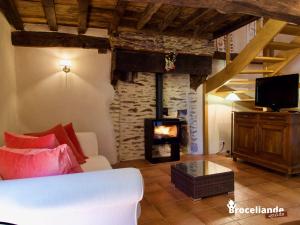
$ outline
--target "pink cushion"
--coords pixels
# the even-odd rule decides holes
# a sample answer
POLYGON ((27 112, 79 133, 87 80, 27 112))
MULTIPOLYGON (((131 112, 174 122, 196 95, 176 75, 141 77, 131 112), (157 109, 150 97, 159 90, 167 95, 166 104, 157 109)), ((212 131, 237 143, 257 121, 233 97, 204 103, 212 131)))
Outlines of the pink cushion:
POLYGON ((64 144, 57 147, 53 149, 11 149, 7 147, 0 147, 0 176, 4 179, 14 179, 36 177, 56 175, 66 174, 70 173, 83 172, 68 145, 64 144))
POLYGON ((4 136, 5 145, 10 148, 21 148, 19 149, 28 148, 54 148, 58 146, 58 142, 54 134, 49 134, 44 136, 38 137, 29 136, 23 135, 19 135, 7 132, 6 133, 5 131, 4 136))
POLYGON ((59 124, 54 127, 46 131, 35 133, 27 134, 30 135, 40 137, 49 134, 55 134, 56 137, 60 145, 61 144, 67 144, 71 149, 74 155, 79 163, 82 164, 86 162, 84 157, 82 157, 70 139, 67 133, 64 128, 61 124, 59 124))

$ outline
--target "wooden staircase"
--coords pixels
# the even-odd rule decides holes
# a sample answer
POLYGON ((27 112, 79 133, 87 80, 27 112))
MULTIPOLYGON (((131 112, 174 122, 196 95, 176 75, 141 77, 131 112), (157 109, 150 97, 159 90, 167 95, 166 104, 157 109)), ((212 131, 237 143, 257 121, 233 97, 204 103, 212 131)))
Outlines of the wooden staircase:
POLYGON ((219 96, 223 96, 233 92, 238 94, 242 101, 255 101, 247 94, 254 93, 255 78, 259 75, 262 77, 269 76, 274 76, 279 74, 285 66, 286 66, 300 54, 300 26, 291 25, 286 22, 270 19, 265 24, 262 28, 260 28, 256 35, 246 46, 232 62, 228 62, 225 68, 207 80, 205 90, 207 94, 211 93, 219 96), (274 38, 279 34, 287 34, 295 36, 293 40, 289 43, 274 41, 274 38), (246 68, 252 63, 260 63, 261 65, 259 69, 250 69, 246 68), (279 53, 266 56, 258 56, 262 52, 274 52, 276 49, 279 53), (248 74, 248 79, 234 79, 243 74, 248 74), (246 85, 247 89, 239 90, 235 90, 235 87, 246 85), (249 78, 252 74, 254 78, 249 78), (267 49, 269 51, 263 51, 267 49))

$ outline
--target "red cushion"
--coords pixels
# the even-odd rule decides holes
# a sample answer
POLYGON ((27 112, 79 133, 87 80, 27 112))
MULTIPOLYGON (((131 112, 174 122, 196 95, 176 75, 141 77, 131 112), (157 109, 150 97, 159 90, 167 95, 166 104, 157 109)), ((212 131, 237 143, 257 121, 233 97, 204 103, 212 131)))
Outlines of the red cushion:
POLYGON ((5 147, 0 147, 0 176, 4 179, 15 179, 37 177, 45 176, 58 175, 78 172, 82 172, 82 170, 77 162, 74 157, 68 145, 64 144, 57 147, 53 149, 12 149, 5 147))
POLYGON ((28 135, 37 136, 43 136, 47 134, 55 134, 56 137, 60 145, 61 144, 67 144, 71 149, 78 162, 78 163, 82 164, 86 162, 84 158, 85 157, 82 157, 68 136, 68 135, 64 128, 61 124, 58 124, 58 125, 48 130, 43 132, 35 133, 28 134, 28 135))
POLYGON ((5 131, 4 136, 5 145, 10 148, 22 148, 20 149, 27 148, 54 148, 58 146, 59 145, 57 140, 54 134, 50 134, 43 136, 39 137, 35 137, 23 135, 19 135, 7 132, 6 133, 5 131))
POLYGON ((65 124, 64 128, 72 142, 81 156, 86 159, 89 157, 85 156, 84 152, 77 137, 74 129, 72 123, 70 123, 66 125, 65 124))

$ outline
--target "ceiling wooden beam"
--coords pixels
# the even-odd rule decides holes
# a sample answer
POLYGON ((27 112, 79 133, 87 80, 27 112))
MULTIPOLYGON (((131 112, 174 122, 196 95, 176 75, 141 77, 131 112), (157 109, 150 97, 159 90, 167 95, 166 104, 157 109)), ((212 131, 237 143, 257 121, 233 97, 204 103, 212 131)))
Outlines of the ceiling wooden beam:
POLYGON ((195 27, 196 23, 200 21, 199 20, 213 11, 212 9, 198 9, 181 24, 181 30, 184 31, 185 31, 192 28, 193 27, 195 27))
POLYGON ((57 31, 58 29, 56 17, 55 8, 54 0, 42 0, 41 3, 42 1, 43 8, 48 25, 51 31, 57 31))
POLYGON ((35 32, 21 31, 17 31, 11 33, 12 44, 16 46, 33 47, 68 47, 79 48, 94 49, 105 50, 110 49, 110 44, 107 38, 96 37, 83 35, 77 35, 64 33, 52 32, 35 32))
MULTIPOLYGON (((205 13, 203 13, 202 17, 199 17, 199 22, 196 26, 196 28, 194 31, 194 35, 196 38, 199 34, 204 33, 209 33, 205 31, 209 28, 216 27, 221 24, 224 23, 224 16, 223 14, 219 14, 216 10, 211 9, 207 9, 205 13)), ((193 28, 192 26, 191 28, 193 28)))
POLYGON ((87 28, 89 8, 90 0, 76 0, 78 1, 79 13, 79 22, 78 33, 80 34, 84 34, 86 32, 87 28))
POLYGON ((111 24, 109 31, 110 34, 113 34, 117 32, 120 21, 124 14, 126 9, 127 4, 128 3, 120 0, 118 0, 116 6, 112 23, 111 24))
POLYGON ((214 31, 213 35, 213 39, 215 39, 221 37, 230 33, 252 22, 260 18, 258 17, 254 17, 250 15, 245 15, 236 21, 227 25, 228 26, 223 27, 218 30, 214 31))
POLYGON ((159 25, 159 30, 162 32, 168 28, 179 15, 181 13, 182 9, 178 7, 174 7, 173 9, 168 12, 162 21, 159 25))
POLYGON ((183 7, 204 8, 212 8, 217 10, 223 13, 239 13, 252 15, 262 17, 268 17, 293 23, 300 24, 300 9, 298 0, 287 1, 283 1, 265 0, 261 1, 245 0, 241 1, 223 0, 183 0, 180 1, 176 0, 125 0, 128 1, 135 2, 158 3, 169 4, 183 7))
POLYGON ((24 27, 23 22, 20 15, 14 2, 14 0, 0 0, 0 9, 4 14, 8 22, 17 30, 24 30, 24 27))
POLYGON ((151 19, 153 15, 157 12, 162 5, 162 3, 149 3, 147 7, 143 13, 139 21, 138 20, 137 29, 139 30, 143 28, 151 19))

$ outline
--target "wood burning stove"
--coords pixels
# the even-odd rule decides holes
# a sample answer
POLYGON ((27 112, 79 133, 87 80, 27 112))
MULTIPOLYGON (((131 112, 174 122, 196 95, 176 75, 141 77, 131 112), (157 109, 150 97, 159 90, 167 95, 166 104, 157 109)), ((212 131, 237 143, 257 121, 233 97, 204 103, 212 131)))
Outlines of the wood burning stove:
POLYGON ((176 118, 163 118, 163 74, 157 73, 156 76, 156 119, 145 119, 144 123, 145 137, 145 158, 152 163, 164 162, 169 161, 175 161, 180 159, 180 149, 181 127, 181 121, 176 118))
POLYGON ((181 123, 179 119, 145 119, 145 156, 147 160, 153 163, 163 162, 168 161, 175 161, 180 159, 180 151, 181 123))

